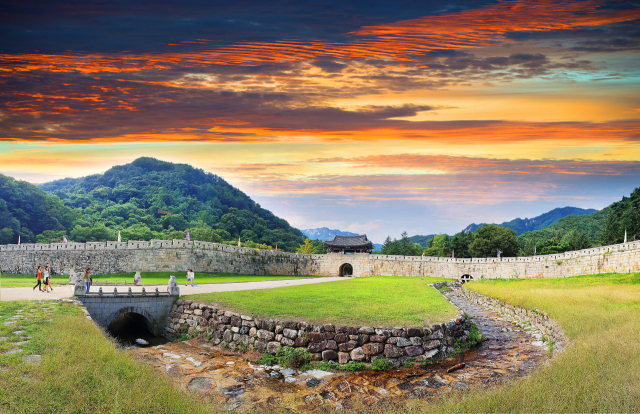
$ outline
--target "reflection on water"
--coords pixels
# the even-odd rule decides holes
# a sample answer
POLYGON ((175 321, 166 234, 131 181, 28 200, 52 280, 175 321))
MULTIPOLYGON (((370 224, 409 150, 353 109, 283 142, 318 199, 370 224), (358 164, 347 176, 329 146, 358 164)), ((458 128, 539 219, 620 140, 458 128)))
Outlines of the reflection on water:
POLYGON ((144 316, 134 313, 128 313, 118 316, 109 326, 107 330, 110 334, 120 342, 125 349, 149 347, 169 343, 169 340, 161 336, 154 336, 150 329, 149 322, 144 316), (139 339, 144 341, 137 341, 139 339), (146 344, 141 343, 146 342, 146 344))

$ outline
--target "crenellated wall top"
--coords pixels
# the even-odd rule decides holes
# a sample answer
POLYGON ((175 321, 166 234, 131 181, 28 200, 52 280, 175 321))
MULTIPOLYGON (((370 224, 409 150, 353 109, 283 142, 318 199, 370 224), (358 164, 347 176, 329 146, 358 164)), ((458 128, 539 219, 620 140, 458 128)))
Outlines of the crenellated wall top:
MULTIPOLYGON (((0 252, 35 251, 108 251, 144 249, 190 249, 213 250, 235 254, 262 256, 275 258, 280 257, 291 257, 317 259, 331 255, 341 256, 345 258, 351 255, 342 255, 334 253, 322 254, 302 254, 235 246, 209 242, 180 240, 158 240, 118 242, 112 241, 106 242, 31 244, 18 244, 0 245, 0 252)), ((598 255, 633 250, 640 250, 640 241, 591 248, 557 254, 524 257, 462 258, 410 256, 381 255, 377 254, 365 255, 377 260, 428 262, 466 264, 509 263, 538 262, 564 260, 578 257, 598 255)), ((355 254, 359 256, 366 254, 355 254)))

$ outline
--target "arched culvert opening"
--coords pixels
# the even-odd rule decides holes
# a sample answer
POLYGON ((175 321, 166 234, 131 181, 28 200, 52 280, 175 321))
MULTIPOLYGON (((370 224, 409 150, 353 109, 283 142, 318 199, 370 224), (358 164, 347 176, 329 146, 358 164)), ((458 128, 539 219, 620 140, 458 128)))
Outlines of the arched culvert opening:
POLYGON ((127 312, 116 317, 107 327, 107 332, 121 343, 124 347, 142 347, 159 345, 169 342, 167 339, 153 334, 153 324, 148 318, 140 314, 133 312, 127 312))
POLYGON ((474 279, 471 275, 467 274, 465 274, 461 276, 461 281, 463 284, 469 281, 473 281, 474 279))
POLYGON ((339 276, 343 277, 344 276, 353 276, 353 268, 351 264, 348 263, 342 264, 339 269, 339 276))

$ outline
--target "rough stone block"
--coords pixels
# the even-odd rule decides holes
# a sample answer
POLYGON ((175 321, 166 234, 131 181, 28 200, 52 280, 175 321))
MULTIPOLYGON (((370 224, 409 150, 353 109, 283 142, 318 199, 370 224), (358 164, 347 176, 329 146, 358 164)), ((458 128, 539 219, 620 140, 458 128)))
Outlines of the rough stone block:
POLYGON ((310 341, 315 342, 322 342, 324 339, 324 337, 322 333, 314 332, 309 332, 307 335, 310 341))
POLYGON ((382 353, 384 350, 385 345, 381 343, 368 343, 364 345, 363 344, 362 348, 365 355, 374 355, 382 353))
POLYGON ((338 353, 333 350, 324 350, 322 353, 322 359, 325 360, 337 360, 338 358, 338 353))
POLYGON ((362 361, 365 359, 365 355, 363 349, 360 347, 354 349, 350 352, 350 356, 353 361, 362 361))
POLYGON ((384 353, 386 358, 397 358, 403 355, 404 354, 403 349, 391 344, 386 344, 385 347, 384 353))
POLYGON ((424 351, 421 347, 417 346, 411 346, 404 348, 404 350, 405 354, 412 357, 415 356, 422 355, 424 351))
POLYGON ((290 339, 295 339, 298 335, 298 334, 297 330, 289 329, 290 328, 285 328, 283 331, 283 336, 290 339))
MULTIPOLYGON (((350 358, 350 354, 347 352, 338 352, 338 362, 341 364, 345 364, 349 362, 350 358)), ((342 381, 345 382, 347 381, 342 381)))
POLYGON ((271 354, 274 354, 280 349, 281 345, 279 342, 269 342, 267 345, 267 352, 271 354))
POLYGON ((410 337, 421 337, 424 335, 422 329, 418 328, 408 328, 407 331, 407 335, 410 337))

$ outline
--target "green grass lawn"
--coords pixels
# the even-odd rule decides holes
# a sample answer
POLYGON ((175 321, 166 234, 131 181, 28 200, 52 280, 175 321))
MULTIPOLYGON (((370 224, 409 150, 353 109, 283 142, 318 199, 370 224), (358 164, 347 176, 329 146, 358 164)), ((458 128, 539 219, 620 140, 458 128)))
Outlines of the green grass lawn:
MULTIPOLYGON (((298 276, 276 275, 264 276, 246 275, 242 275, 227 273, 195 273, 195 280, 196 284, 241 282, 276 280, 318 278, 318 276, 298 276)), ((186 272, 142 272, 141 275, 143 285, 158 285, 167 284, 170 275, 176 276, 178 283, 182 284, 186 283, 186 272)), ((35 275, 16 274, 4 274, 0 276, 0 287, 4 288, 17 287, 33 287, 36 283, 36 279, 35 275)), ((135 272, 125 273, 93 276, 94 283, 104 282, 106 278, 111 284, 116 280, 120 283, 126 282, 133 283, 135 272)), ((68 276, 55 276, 52 278, 54 287, 58 284, 68 284, 68 276)))
POLYGON ((187 296, 191 300, 206 303, 216 303, 223 308, 241 313, 245 313, 284 320, 299 320, 314 323, 330 323, 348 325, 385 326, 401 326, 420 327, 442 322, 454 317, 457 313, 455 308, 438 292, 427 284, 446 279, 409 277, 371 277, 335 282, 260 290, 200 294, 187 296))
MULTIPOLYGON (((556 279, 512 280, 490 280, 465 284, 465 288, 529 309, 535 307, 543 310, 559 323, 570 341, 563 352, 552 359, 550 364, 544 366, 528 377, 490 390, 474 390, 466 394, 452 394, 446 402, 433 411, 447 412, 640 412, 640 273, 627 274, 606 274, 556 279)), ((409 412, 424 412, 424 407, 416 406, 409 412)))
POLYGON ((144 361, 130 357, 127 351, 118 348, 113 341, 91 322, 85 318, 77 307, 68 304, 54 305, 49 302, 0 302, 0 336, 9 338, 0 342, 0 354, 17 347, 23 350, 20 354, 0 355, 0 413, 180 413, 209 413, 214 411, 208 401, 186 393, 177 387, 168 377, 161 375, 149 364, 144 361), (26 364, 22 357, 28 354, 43 355, 40 363, 26 364), (28 316, 11 325, 3 325, 22 308, 22 314, 28 316), (10 343, 26 340, 26 344, 14 346, 10 343), (23 334, 13 334, 18 330, 25 330, 23 334))
MULTIPOLYGON (((26 274, 10 274, 4 273, 0 275, 0 288, 28 287, 34 287, 37 282, 35 274, 34 275, 26 274)), ((54 276, 51 278, 52 286, 55 287, 61 285, 68 285, 68 276, 54 276)))

